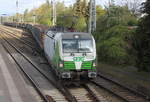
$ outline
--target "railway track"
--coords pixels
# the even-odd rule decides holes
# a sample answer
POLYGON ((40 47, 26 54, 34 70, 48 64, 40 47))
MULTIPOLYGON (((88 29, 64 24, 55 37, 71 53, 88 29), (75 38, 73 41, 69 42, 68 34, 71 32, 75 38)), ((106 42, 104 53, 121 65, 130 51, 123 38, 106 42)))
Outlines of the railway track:
POLYGON ((28 74, 16 59, 11 53, 10 49, 7 47, 6 46, 5 44, 4 46, 4 42, 2 45, 6 51, 11 57, 15 62, 23 73, 33 86, 33 87, 37 92, 41 98, 44 102, 55 102, 53 100, 49 95, 45 95, 37 83, 31 76, 31 75, 28 74))
POLYGON ((75 95, 76 100, 79 102, 104 102, 102 101, 101 100, 98 96, 99 95, 97 95, 93 92, 94 91, 90 89, 88 85, 85 84, 77 87, 72 86, 68 87, 69 90, 74 97, 75 95))
POLYGON ((6 29, 7 28, 1 27, 0 29, 2 29, 2 31, 6 32, 7 34, 11 36, 21 40, 29 44, 32 45, 32 46, 35 45, 36 43, 34 43, 34 40, 32 39, 32 42, 31 39, 30 40, 27 40, 29 37, 28 35, 25 35, 25 38, 24 35, 20 33, 17 33, 17 34, 14 32, 11 31, 11 29, 6 29), (26 38, 26 39, 25 39, 26 38))
MULTIPOLYGON (((31 40, 34 41, 34 39, 33 39, 31 34, 29 33, 25 33, 25 31, 20 29, 19 30, 11 27, 3 26, 3 30, 4 29, 10 32, 11 33, 12 33, 18 36, 26 37, 27 35, 28 39, 27 41, 31 41, 31 40)), ((33 43, 34 42, 32 42, 32 43, 33 43)))
MULTIPOLYGON (((4 35, 3 34, 3 38, 7 43, 8 45, 12 47, 12 48, 16 50, 17 54, 18 53, 32 65, 35 67, 33 68, 36 68, 45 78, 46 79, 52 83, 53 85, 54 86, 62 93, 69 102, 83 102, 83 101, 85 102, 83 97, 80 97, 79 99, 79 95, 83 96, 84 94, 85 93, 86 93, 85 96, 87 102, 100 102, 100 101, 97 97, 88 86, 84 85, 83 84, 82 88, 77 88, 80 90, 84 90, 80 92, 80 91, 78 92, 82 93, 78 95, 73 93, 74 92, 75 92, 77 91, 73 89, 75 88, 71 88, 71 89, 66 87, 66 86, 61 85, 61 83, 57 83, 57 84, 50 79, 47 75, 40 70, 40 68, 39 68, 25 55, 17 48, 13 45, 16 45, 6 39, 6 34, 4 38, 4 35)), ((55 100, 54 98, 49 95, 45 95, 46 99, 48 99, 52 101, 53 102, 53 100, 55 100)), ((16 58, 11 55, 13 58, 14 59, 16 58)), ((6 33, 8 32, 4 32, 2 33, 6 33)), ((17 61, 15 62, 19 64, 17 61)), ((42 94, 41 94, 41 95, 45 96, 42 94)), ((11 54, 10 51, 9 53, 11 54)))
POLYGON ((92 81, 92 83, 99 87, 103 88, 116 96, 123 100, 127 102, 150 102, 145 95, 142 94, 138 92, 126 87, 126 86, 121 85, 118 83, 110 79, 103 75, 99 74, 98 73, 98 78, 96 80, 92 81))
POLYGON ((44 96, 45 98, 46 99, 41 98, 45 101, 48 102, 54 102, 60 100, 58 101, 69 102, 67 101, 71 102, 75 102, 73 101, 69 101, 73 98, 68 97, 70 96, 68 95, 64 95, 65 91, 67 94, 67 91, 60 87, 59 89, 56 84, 57 83, 50 82, 52 81, 43 73, 43 72, 36 68, 38 67, 25 55, 15 47, 15 46, 5 39, 4 39, 7 43, 8 44, 3 44, 5 48, 11 56, 15 61, 18 66, 19 64, 19 68, 22 67, 21 71, 25 72, 32 80, 36 80, 36 82, 33 82, 38 86, 40 86, 40 95, 44 96), (10 53, 13 52, 11 51, 16 52, 16 54, 10 53), (37 76, 40 78, 32 78, 36 76, 37 76), (29 67, 30 69, 30 70, 28 69, 29 67), (60 92, 61 89, 61 94, 60 92), (26 60, 26 64, 25 62, 26 60), (53 83, 53 85, 51 84, 53 83), (63 91, 63 95, 62 93, 63 91), (22 70, 23 69, 25 70, 22 70), (49 87, 50 86, 52 87, 49 87), (48 89, 50 90, 47 90, 48 89), (53 100, 55 101, 52 101, 53 100))
POLYGON ((9 38, 15 38, 15 39, 29 47, 35 52, 35 51, 40 54, 42 52, 37 48, 35 47, 38 45, 34 44, 34 45, 30 43, 29 43, 26 41, 22 39, 20 39, 19 35, 17 38, 14 33, 10 34, 8 33, 10 32, 3 31, 5 30, 0 28, 1 32, 6 33, 8 34, 6 36, 9 38), (11 37, 8 37, 9 36, 11 37), (34 47, 33 48, 33 46, 34 46, 34 47))

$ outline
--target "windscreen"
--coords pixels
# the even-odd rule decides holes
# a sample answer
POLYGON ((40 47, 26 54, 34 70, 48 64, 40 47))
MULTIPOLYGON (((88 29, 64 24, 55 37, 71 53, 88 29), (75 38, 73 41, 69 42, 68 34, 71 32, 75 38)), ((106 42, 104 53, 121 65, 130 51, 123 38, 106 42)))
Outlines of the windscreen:
POLYGON ((62 40, 63 52, 66 53, 89 53, 93 52, 93 43, 91 39, 85 39, 87 40, 83 39, 79 40, 73 39, 65 39, 67 40, 62 40))

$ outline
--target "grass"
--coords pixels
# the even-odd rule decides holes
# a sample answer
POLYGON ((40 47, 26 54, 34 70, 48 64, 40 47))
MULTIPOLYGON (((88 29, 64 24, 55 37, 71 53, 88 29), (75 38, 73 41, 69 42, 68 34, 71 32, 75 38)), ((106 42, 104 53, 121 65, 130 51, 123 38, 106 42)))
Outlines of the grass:
POLYGON ((98 66, 98 71, 99 71, 112 77, 115 79, 116 79, 122 83, 126 83, 126 84, 136 88, 138 88, 138 86, 140 86, 150 89, 150 73, 148 72, 138 72, 136 68, 132 66, 123 66, 109 65, 100 63, 98 66))

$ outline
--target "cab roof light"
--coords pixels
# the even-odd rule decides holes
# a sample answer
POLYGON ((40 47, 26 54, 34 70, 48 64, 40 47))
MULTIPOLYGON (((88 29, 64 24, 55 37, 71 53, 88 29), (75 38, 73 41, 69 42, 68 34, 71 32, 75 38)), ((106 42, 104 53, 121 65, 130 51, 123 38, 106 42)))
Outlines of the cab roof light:
POLYGON ((93 62, 93 67, 96 67, 96 62, 93 62))
POLYGON ((78 35, 74 35, 75 40, 76 39, 79 39, 80 36, 78 35))

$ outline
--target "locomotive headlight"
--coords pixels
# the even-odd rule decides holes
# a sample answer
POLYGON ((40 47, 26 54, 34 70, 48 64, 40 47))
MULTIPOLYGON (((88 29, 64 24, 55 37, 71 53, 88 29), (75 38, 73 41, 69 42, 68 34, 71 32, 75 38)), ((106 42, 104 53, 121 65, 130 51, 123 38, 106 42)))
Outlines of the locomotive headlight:
POLYGON ((96 62, 93 62, 93 67, 96 67, 96 62))
POLYGON ((93 67, 96 67, 97 65, 96 61, 97 60, 93 61, 93 67))
POLYGON ((64 65, 62 61, 59 62, 59 66, 61 69, 64 65))

